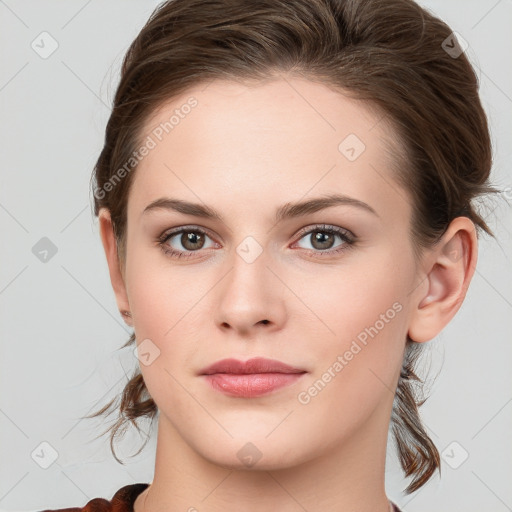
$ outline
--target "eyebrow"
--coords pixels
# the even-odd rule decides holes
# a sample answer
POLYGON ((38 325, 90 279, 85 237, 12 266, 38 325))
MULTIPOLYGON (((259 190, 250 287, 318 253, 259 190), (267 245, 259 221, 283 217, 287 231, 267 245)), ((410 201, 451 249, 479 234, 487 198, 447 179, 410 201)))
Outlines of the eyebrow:
MULTIPOLYGON (((340 205, 352 206, 366 211, 378 217, 377 212, 368 204, 360 200, 341 194, 331 194, 320 197, 294 203, 285 203, 276 210, 275 219, 276 223, 288 219, 294 218, 313 213, 328 208, 340 205)), ((143 215, 154 210, 171 210, 188 215, 221 221, 224 222, 223 217, 214 209, 206 205, 167 197, 162 197, 154 201, 147 205, 141 215, 143 215)))

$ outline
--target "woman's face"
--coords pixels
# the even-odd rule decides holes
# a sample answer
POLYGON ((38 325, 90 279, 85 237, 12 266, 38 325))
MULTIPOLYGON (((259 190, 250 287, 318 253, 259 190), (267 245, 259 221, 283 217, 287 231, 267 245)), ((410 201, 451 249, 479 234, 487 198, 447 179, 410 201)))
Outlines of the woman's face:
POLYGON ((393 180, 392 161, 384 146, 384 138, 393 135, 381 116, 323 85, 290 77, 250 87, 222 80, 191 89, 159 110, 147 124, 128 203, 125 284, 141 359, 141 370, 148 389, 160 412, 160 428, 208 460, 223 466, 273 468, 293 466, 325 454, 348 449, 357 439, 385 436, 412 310, 410 294, 417 284, 416 267, 409 235, 411 211, 407 193, 393 180), (243 361, 257 357, 280 361, 303 372, 292 375, 205 377, 203 369, 227 357, 243 361))

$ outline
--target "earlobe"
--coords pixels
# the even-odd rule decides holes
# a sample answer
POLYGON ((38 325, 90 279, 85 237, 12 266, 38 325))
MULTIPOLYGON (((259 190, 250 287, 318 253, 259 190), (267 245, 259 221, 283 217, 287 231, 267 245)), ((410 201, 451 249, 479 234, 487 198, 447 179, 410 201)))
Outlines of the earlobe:
POLYGON ((423 272, 424 286, 419 287, 413 302, 414 309, 409 328, 409 336, 413 341, 420 342, 429 341, 439 334, 454 316, 460 307, 464 299, 476 266, 477 254, 477 241, 475 227, 472 221, 465 217, 458 217, 452 221, 441 239, 430 251, 424 261, 423 272))
MULTIPOLYGON (((122 271, 117 252, 117 242, 114 233, 109 210, 102 207, 98 215, 99 222, 100 234, 108 265, 111 283, 114 291, 118 308, 120 312, 129 312, 130 308, 122 271)), ((123 319, 128 325, 132 326, 132 320, 130 315, 123 314, 123 319)))

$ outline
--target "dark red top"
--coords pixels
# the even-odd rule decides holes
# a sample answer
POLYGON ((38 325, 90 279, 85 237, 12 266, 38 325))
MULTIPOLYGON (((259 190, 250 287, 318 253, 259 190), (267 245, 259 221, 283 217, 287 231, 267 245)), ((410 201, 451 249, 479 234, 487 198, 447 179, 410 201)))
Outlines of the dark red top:
POLYGON ((133 506, 137 496, 145 490, 150 485, 147 483, 135 483, 120 488, 114 495, 110 501, 103 498, 95 498, 91 500, 83 507, 76 507, 57 509, 47 509, 41 512, 133 512, 133 506))
MULTIPOLYGON (((103 498, 95 498, 91 500, 83 507, 76 507, 57 509, 47 509, 40 512, 133 512, 133 506, 137 496, 141 493, 148 487, 149 483, 135 483, 120 488, 114 495, 110 501, 103 498)), ((393 504, 394 508, 394 512, 401 512, 396 505, 393 504)))

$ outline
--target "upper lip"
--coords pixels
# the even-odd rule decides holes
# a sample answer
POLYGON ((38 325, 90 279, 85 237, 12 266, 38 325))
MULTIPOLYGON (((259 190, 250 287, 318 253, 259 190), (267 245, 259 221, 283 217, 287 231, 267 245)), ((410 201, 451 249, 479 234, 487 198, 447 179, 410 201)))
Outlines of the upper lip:
POLYGON ((232 358, 220 360, 200 371, 200 375, 209 375, 217 373, 240 374, 276 373, 304 373, 305 370, 293 367, 277 360, 268 359, 260 357, 256 357, 246 361, 242 361, 232 358))

